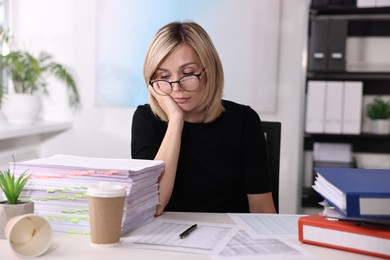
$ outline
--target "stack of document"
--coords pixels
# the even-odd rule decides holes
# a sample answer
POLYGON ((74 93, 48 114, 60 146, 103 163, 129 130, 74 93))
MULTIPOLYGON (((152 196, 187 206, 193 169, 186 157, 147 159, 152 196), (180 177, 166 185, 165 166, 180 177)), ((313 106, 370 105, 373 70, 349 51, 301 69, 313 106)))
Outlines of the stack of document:
POLYGON ((122 235, 152 221, 154 217, 156 206, 159 202, 157 181, 164 168, 163 161, 80 157, 68 155, 55 155, 55 156, 22 162, 10 163, 10 168, 17 175, 26 171, 31 177, 21 194, 20 199, 34 201, 35 207, 35 213, 45 217, 51 224, 53 231, 61 232, 86 234, 90 233, 87 190, 90 185, 102 182, 106 182, 123 185, 127 192, 122 224, 122 235))

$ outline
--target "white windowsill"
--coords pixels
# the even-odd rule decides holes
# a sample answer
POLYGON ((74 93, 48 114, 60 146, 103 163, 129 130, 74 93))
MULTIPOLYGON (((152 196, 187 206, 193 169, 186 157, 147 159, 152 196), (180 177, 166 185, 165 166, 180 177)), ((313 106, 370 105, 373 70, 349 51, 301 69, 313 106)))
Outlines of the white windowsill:
POLYGON ((4 122, 0 122, 0 141, 3 140, 19 138, 28 136, 44 134, 57 132, 66 130, 72 127, 72 122, 46 122, 40 121, 33 124, 25 125, 11 124, 4 122))

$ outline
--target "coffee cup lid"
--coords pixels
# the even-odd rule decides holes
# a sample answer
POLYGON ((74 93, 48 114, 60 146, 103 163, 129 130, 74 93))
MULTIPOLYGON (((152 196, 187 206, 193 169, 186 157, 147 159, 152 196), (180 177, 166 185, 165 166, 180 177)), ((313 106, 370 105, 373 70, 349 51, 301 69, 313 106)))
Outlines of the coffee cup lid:
POLYGON ((117 197, 121 197, 126 195, 126 190, 123 185, 112 184, 107 182, 100 182, 100 183, 92 185, 88 188, 87 192, 88 196, 99 197, 108 198, 117 197))

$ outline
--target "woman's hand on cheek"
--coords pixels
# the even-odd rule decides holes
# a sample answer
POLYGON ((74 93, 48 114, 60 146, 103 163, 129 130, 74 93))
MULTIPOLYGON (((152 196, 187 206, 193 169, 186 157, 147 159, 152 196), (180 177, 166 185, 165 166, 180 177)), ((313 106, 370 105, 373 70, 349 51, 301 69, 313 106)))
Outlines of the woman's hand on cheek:
POLYGON ((157 94, 154 89, 150 86, 148 88, 149 91, 152 95, 157 101, 166 114, 169 120, 171 120, 175 117, 180 117, 182 120, 184 117, 184 112, 177 104, 172 98, 172 97, 168 95, 164 96, 157 94))

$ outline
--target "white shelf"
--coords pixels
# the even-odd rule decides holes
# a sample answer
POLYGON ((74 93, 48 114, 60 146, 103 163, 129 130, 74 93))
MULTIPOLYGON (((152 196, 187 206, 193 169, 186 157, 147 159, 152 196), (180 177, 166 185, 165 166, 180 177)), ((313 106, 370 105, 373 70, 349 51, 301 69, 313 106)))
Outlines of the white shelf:
POLYGON ((72 127, 72 122, 44 122, 40 121, 42 122, 37 122, 33 124, 26 125, 10 124, 6 122, 0 122, 0 141, 3 140, 19 138, 28 136, 44 134, 57 132, 66 130, 72 127))

